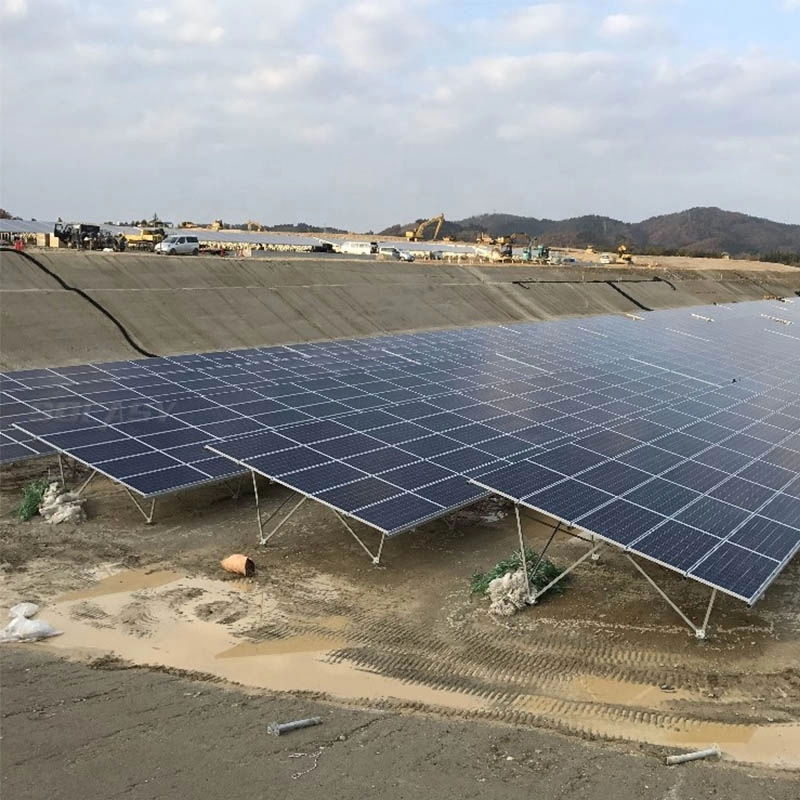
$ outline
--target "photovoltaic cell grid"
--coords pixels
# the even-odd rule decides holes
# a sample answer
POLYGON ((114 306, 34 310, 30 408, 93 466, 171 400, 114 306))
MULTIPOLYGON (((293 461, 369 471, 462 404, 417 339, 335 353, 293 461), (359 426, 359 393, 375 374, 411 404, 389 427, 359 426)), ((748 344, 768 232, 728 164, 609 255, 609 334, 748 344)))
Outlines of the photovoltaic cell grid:
MULTIPOLYGON (((736 315, 719 328, 728 339, 728 358, 717 361, 706 374, 719 384, 692 398, 618 422, 476 478, 477 484, 597 535, 624 548, 751 603, 755 601, 800 548, 800 340, 789 323, 799 322, 796 304, 777 309, 759 307, 750 319, 736 315)), ((712 336, 708 329, 699 334, 683 327, 682 334, 712 336)), ((711 311, 719 321, 727 308, 711 311)))
MULTIPOLYGON (((638 323, 622 317, 458 330, 48 370, 5 375, 18 414, 47 413, 49 405, 87 413, 54 423, 23 420, 20 424, 76 457, 93 457, 105 473, 148 495, 210 480, 224 463, 203 447, 207 443, 250 467, 249 459, 258 459, 259 471, 391 533, 475 499, 463 479, 523 461, 521 476, 548 450, 570 454, 562 466, 539 474, 542 480, 577 475, 586 499, 630 498, 620 490, 636 473, 607 466, 592 473, 592 459, 613 460, 661 481, 645 490, 662 489, 665 509, 684 486, 664 470, 680 466, 684 477, 699 458, 719 462, 702 465, 731 473, 743 447, 755 451, 776 426, 741 429, 771 413, 797 432, 797 418, 776 393, 797 375, 798 340, 787 323, 797 318, 796 306, 770 302, 646 314, 638 323), (220 442, 259 431, 280 432, 285 442, 248 436, 256 450, 235 450, 246 445, 220 442), (707 452, 692 453, 695 440, 714 446, 707 452), (742 433, 735 450, 722 434, 742 433), (633 454, 602 451, 628 444, 633 454), (589 436, 604 434, 617 443, 610 444, 589 436), (749 417, 742 413, 746 402, 755 403, 749 417), (315 423, 336 421, 333 431, 315 423)), ((547 501, 554 503, 575 487, 556 481, 547 501)), ((682 519, 678 523, 694 531, 699 522, 682 519)), ((546 490, 549 484, 528 483, 524 488, 546 490)), ((751 471, 746 488, 761 486, 751 471)), ((713 498, 735 508, 730 499, 713 498)))

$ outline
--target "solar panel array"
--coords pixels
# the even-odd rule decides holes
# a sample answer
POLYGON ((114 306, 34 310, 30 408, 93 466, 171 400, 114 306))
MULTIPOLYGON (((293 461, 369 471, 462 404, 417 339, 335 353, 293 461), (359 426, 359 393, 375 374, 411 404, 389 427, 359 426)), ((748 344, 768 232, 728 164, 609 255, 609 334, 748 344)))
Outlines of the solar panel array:
POLYGON ((798 304, 766 302, 653 312, 634 320, 622 316, 453 330, 12 373, 1 376, 0 407, 4 432, 17 440, 0 443, 6 461, 43 448, 36 436, 148 497, 252 469, 392 534, 472 501, 490 489, 586 528, 659 562, 751 601, 796 551, 800 537, 800 432, 798 304))

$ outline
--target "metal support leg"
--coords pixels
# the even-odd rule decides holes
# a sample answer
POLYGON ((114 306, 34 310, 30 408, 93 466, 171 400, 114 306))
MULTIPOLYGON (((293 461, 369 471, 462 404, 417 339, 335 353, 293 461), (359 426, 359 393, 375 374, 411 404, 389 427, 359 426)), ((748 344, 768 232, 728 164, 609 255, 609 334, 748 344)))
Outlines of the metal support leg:
POLYGON ((58 460, 59 468, 62 490, 66 491, 66 484, 64 472, 64 467, 62 454, 59 451, 58 456, 58 460))
POLYGON ((526 590, 526 603, 532 604, 533 600, 531 596, 530 583, 530 577, 527 564, 527 559, 522 531, 520 514, 519 509, 519 504, 515 502, 514 506, 519 542, 521 559, 525 582, 526 590))
POLYGON ((704 640, 706 637, 706 632, 711 613, 717 594, 717 590, 713 589, 711 594, 702 626, 702 627, 695 632, 696 638, 704 640))
POLYGON ((546 592, 555 585, 562 580, 578 566, 586 560, 593 556, 596 552, 602 548, 603 542, 592 545, 592 548, 561 573, 552 581, 540 590, 535 593, 532 598, 531 604, 533 604, 546 592))
POLYGON ((80 486, 76 493, 76 494, 81 495, 84 491, 90 484, 98 473, 95 469, 90 475, 88 479, 80 486))
POLYGON ((560 529, 562 523, 559 521, 557 525, 553 530, 545 546, 541 552, 531 574, 534 580, 538 569, 545 557, 545 555, 549 548, 553 540, 560 529))
POLYGON ((255 476, 255 473, 253 473, 254 488, 256 489, 256 510, 259 528, 260 537, 259 544, 264 547, 267 543, 292 516, 297 511, 307 498, 304 494, 300 499, 273 529, 270 533, 265 536, 263 530, 263 522, 261 516, 260 507, 255 476))
POLYGON ((238 500, 241 492, 242 485, 244 478, 240 475, 234 489, 232 483, 228 481, 224 481, 225 485, 230 489, 232 497, 234 501, 238 500))
POLYGON ((377 555, 373 554, 338 511, 333 511, 343 525, 372 560, 373 565, 379 565, 385 538, 385 534, 382 534, 380 543, 377 555))
POLYGON ((149 511, 146 510, 127 487, 123 487, 134 504, 146 520, 146 524, 153 524, 156 504, 156 498, 151 499, 149 511))
POLYGON ((706 638, 707 627, 710 616, 716 597, 717 590, 713 589, 706 611, 702 627, 697 627, 686 615, 627 552, 625 555, 638 571, 695 634, 696 638, 701 640, 706 638))

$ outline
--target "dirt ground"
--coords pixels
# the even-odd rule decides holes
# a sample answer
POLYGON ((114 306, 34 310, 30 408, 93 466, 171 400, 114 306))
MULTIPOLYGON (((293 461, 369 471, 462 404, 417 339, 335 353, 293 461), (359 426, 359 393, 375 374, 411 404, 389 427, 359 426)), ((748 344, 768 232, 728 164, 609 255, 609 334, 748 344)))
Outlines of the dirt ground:
MULTIPOLYGON (((70 527, 18 522, 9 513, 22 485, 54 462, 20 464, 3 474, 0 561, 4 574, 0 606, 27 599, 42 604, 40 615, 64 634, 36 645, 4 645, 3 718, 3 781, 12 797, 210 796, 281 792, 357 797, 374 784, 396 798, 455 789, 465 796, 502 796, 535 780, 556 797, 795 797, 800 759, 800 596, 800 563, 791 564, 755 609, 722 597, 713 611, 708 640, 700 643, 623 557, 610 551, 578 568, 565 591, 512 618, 490 618, 485 600, 469 595, 470 573, 487 568, 516 548, 516 530, 506 507, 493 503, 387 541, 379 568, 326 509, 306 503, 266 548, 258 548, 252 491, 234 500, 225 487, 206 488, 162 500, 155 525, 147 526, 126 495, 109 483, 96 480, 88 491, 88 523, 70 527), (264 733, 266 722, 317 713, 324 715, 325 726, 276 740, 264 733), (666 768, 664 755, 717 743, 723 751, 722 763, 666 768), (217 562, 231 552, 249 553, 258 566, 250 580, 225 574, 217 562), (293 781, 290 774, 314 763, 308 756, 290 761, 293 752, 315 752, 324 746, 318 769, 293 781), (25 788, 35 774, 48 784, 25 788), (43 771, 35 756, 49 759, 43 771)), ((702 620, 709 592, 650 564, 648 570, 694 621, 702 620)), ((585 553, 586 543, 558 536, 552 557, 563 566, 585 553)), ((541 549, 552 529, 542 519, 523 519, 528 543, 541 549)), ((286 512, 287 490, 264 485, 264 512, 286 512)), ((378 545, 376 534, 356 527, 370 549, 378 545)))

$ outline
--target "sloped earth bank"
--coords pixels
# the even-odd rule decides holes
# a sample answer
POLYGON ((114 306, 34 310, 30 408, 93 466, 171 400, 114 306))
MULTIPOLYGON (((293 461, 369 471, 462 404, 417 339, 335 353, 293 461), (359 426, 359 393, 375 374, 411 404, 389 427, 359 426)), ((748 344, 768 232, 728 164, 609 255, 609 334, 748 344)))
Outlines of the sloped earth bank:
MULTIPOLYGON (((301 342, 393 332, 636 311, 641 307, 658 308, 759 299, 771 295, 793 295, 800 290, 800 270, 774 265, 770 270, 709 270, 704 260, 696 260, 704 269, 667 269, 660 267, 584 267, 459 266, 438 262, 403 263, 339 258, 250 259, 163 257, 152 255, 30 251, 33 257, 68 286, 78 288, 114 316, 142 349, 160 355, 301 342)), ((0 252, 0 369, 18 369, 140 357, 110 320, 77 293, 68 290, 21 254, 0 252)))
MULTIPOLYGON (((720 599, 707 643, 698 642, 624 560, 609 554, 577 571, 567 590, 512 619, 490 619, 484 601, 469 597, 471 571, 488 567, 515 547, 513 520, 498 506, 464 513, 388 542, 382 568, 375 568, 325 508, 306 504, 267 549, 258 549, 251 496, 234 501, 221 488, 206 488, 164 501, 157 526, 145 526, 123 494, 104 482, 93 483, 88 504, 90 522, 73 528, 10 521, 7 511, 15 489, 35 468, 31 463, 6 474, 0 556, 5 572, 1 598, 4 608, 23 598, 43 605, 41 616, 65 633, 37 645, 5 646, 4 684, 15 703, 4 709, 5 778, 18 781, 36 762, 7 741, 36 743, 80 782, 124 746, 137 742, 137 764, 116 767, 115 779, 130 787, 134 796, 164 796, 164 783, 142 785, 148 769, 174 790, 195 780, 219 780, 204 754, 240 759, 227 775, 236 795, 239 766, 246 786, 259 763, 266 791, 272 780, 296 787, 290 775, 312 763, 288 761, 288 754, 327 747, 309 787, 366 769, 364 756, 374 754, 370 785, 393 785, 396 797, 406 797, 422 779, 465 788, 465 797, 486 793, 482 779, 497 789, 540 777, 559 796, 590 796, 621 781, 622 797, 644 796, 644 783, 674 797, 695 796, 712 787, 730 797, 790 797, 800 768, 800 606, 797 589, 800 565, 792 565, 752 611, 734 600, 720 599), (723 764, 681 767, 687 779, 662 765, 663 754, 716 744, 723 750, 723 764), (274 743, 263 726, 277 719, 321 711, 326 726, 274 743), (236 551, 252 554, 259 569, 252 580, 228 576, 218 568, 218 559, 236 551), (247 697, 127 669, 136 666, 241 686, 247 697), (76 754, 50 738, 83 715, 92 720, 76 754), (196 761, 166 766, 156 740, 186 759, 194 741, 196 761), (53 656, 105 670, 99 674, 50 661, 53 656), (63 676, 63 684, 44 688, 36 672, 63 676), (157 686, 157 699, 138 696, 139 687, 157 686), (369 723, 343 747, 335 739, 369 723), (91 706, 73 708, 84 696, 91 706), (109 753, 100 743, 110 736, 109 753)), ((650 570, 694 619, 702 618, 708 592, 652 566, 650 570)), ((535 517, 525 519, 526 535, 541 548, 550 529, 535 517)), ((564 540, 552 553, 563 564, 580 555, 582 544, 564 540)), ((264 491, 273 511, 286 499, 286 491, 273 486, 264 491)))

